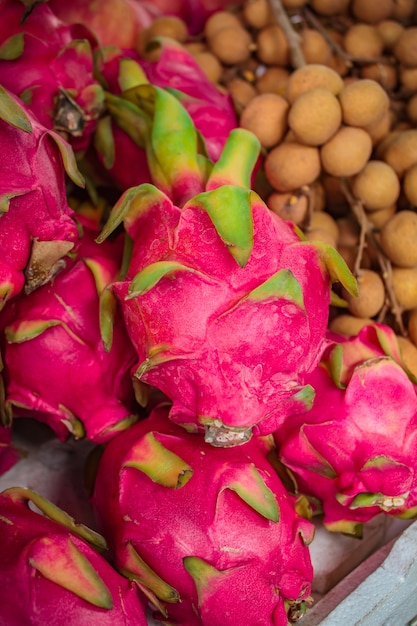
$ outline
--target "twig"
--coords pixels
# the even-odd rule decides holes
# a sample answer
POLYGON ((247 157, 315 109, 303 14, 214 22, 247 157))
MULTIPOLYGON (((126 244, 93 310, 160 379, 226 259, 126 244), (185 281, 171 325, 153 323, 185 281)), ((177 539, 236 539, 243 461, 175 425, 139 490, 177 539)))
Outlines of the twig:
POLYGON ((288 16, 280 0, 269 0, 270 6, 276 20, 283 30, 287 39, 290 51, 291 63, 294 68, 298 68, 304 66, 306 63, 300 45, 300 37, 294 29, 288 16))

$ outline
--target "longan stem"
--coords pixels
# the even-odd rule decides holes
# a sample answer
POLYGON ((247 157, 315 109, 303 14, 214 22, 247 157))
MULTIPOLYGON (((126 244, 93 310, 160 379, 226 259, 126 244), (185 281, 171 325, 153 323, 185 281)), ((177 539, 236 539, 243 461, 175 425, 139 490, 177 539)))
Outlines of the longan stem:
POLYGON ((382 251, 373 231, 374 230, 366 215, 362 202, 353 196, 346 180, 341 178, 341 189, 349 204, 357 220, 360 227, 360 232, 358 252, 354 267, 354 272, 355 276, 359 276, 363 253, 366 243, 366 237, 370 240, 376 253, 381 272, 381 276, 383 280, 390 305, 390 309, 398 326, 400 333, 405 337, 407 334, 402 317, 402 312, 394 292, 392 281, 392 270, 391 263, 382 251))
POLYGON ((306 63, 300 45, 300 38, 294 29, 288 16, 280 0, 269 0, 270 6, 276 20, 283 30, 286 36, 290 49, 291 63, 294 68, 298 68, 304 66, 306 63))

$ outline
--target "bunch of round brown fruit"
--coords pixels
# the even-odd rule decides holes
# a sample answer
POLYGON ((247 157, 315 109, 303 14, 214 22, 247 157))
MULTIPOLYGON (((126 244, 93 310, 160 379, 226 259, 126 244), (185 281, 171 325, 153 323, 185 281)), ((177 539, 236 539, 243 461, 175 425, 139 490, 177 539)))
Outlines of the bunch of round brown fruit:
POLYGON ((154 23, 146 37, 161 35, 177 38, 192 54, 210 79, 232 97, 241 126, 253 132, 261 142, 264 158, 257 182, 257 190, 271 209, 301 227, 307 239, 326 241, 337 248, 358 278, 361 293, 357 299, 340 292, 347 307, 332 309, 330 328, 351 335, 371 320, 390 324, 398 334, 409 366, 417 372, 417 130, 417 9, 414 0, 280 0, 245 0, 211 15, 200 37, 189 38, 178 18, 164 17, 154 23))

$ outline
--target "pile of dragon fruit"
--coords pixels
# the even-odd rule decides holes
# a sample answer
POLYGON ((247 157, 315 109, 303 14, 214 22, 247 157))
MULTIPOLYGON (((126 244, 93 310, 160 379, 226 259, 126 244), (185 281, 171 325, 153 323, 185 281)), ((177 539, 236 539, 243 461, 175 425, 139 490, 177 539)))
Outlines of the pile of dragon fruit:
POLYGON ((20 461, 12 433, 20 417, 45 423, 60 441, 87 439, 92 442, 95 480, 90 495, 97 526, 90 529, 35 491, 17 485, 0 493, 0 623, 11 626, 80 625, 144 626, 150 613, 161 624, 184 626, 283 626, 300 620, 310 605, 313 570, 308 547, 314 536, 313 516, 321 516, 328 530, 360 536, 364 524, 381 513, 408 519, 417 516, 417 382, 403 363, 394 330, 380 323, 367 326, 352 338, 328 331, 329 308, 337 299, 334 283, 355 296, 358 283, 339 254, 330 244, 307 241, 297 227, 271 212, 252 184, 263 164, 260 143, 252 133, 239 127, 230 97, 211 84, 188 52, 168 37, 155 40, 156 60, 143 60, 130 44, 133 32, 167 10, 182 17, 193 33, 225 2, 104 2, 100 21, 88 14, 89 2, 2 0, 0 4, 0 138, 2 149, 0 227, 1 473, 20 461), (115 17, 124 11, 125 32, 115 17))

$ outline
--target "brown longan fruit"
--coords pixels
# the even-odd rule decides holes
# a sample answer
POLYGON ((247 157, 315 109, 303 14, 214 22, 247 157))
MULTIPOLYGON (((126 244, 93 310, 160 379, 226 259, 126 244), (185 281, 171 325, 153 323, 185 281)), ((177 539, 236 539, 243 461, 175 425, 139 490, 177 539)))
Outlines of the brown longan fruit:
POLYGON ((370 160, 358 174, 352 179, 352 190, 357 199, 362 201, 366 210, 369 211, 379 210, 388 207, 396 202, 400 193, 400 181, 395 171, 388 164, 383 161, 375 160, 370 160))
POLYGON ((392 286, 398 305, 405 310, 411 310, 417 308, 417 267, 407 268, 402 268, 394 267, 391 274, 392 286))
POLYGON ((287 38, 283 29, 276 24, 272 24, 261 29, 258 33, 256 39, 256 53, 258 60, 267 65, 287 66, 289 62, 289 46, 287 38))
POLYGON ((403 180, 403 190, 407 200, 413 205, 417 207, 417 164, 412 166, 405 172, 403 180))
POLYGON ((360 229, 357 220, 351 215, 346 216, 335 219, 338 229, 338 246, 345 246, 350 247, 357 246, 359 241, 359 237, 360 229))
POLYGON ((387 144, 385 148, 382 152, 382 159, 386 162, 395 170, 400 178, 404 175, 405 171, 417 162, 417 129, 406 129, 396 133, 391 137, 387 139, 387 144))
POLYGON ((397 208, 395 204, 377 211, 371 211, 367 212, 367 218, 370 223, 374 225, 376 229, 381 229, 384 225, 396 212, 397 208))
POLYGON ((278 66, 271 66, 266 68, 264 72, 257 77, 255 82, 258 93, 276 93, 280 95, 285 95, 290 72, 285 68, 278 66))
POLYGON ((335 176, 340 176, 347 177, 355 175, 363 168, 370 157, 372 152, 372 141, 368 133, 364 129, 346 126, 340 128, 334 136, 327 142, 321 146, 320 151, 322 166, 326 172, 335 176))
POLYGON ((260 29, 270 24, 273 20, 273 15, 270 4, 268 0, 245 0, 242 9, 242 13, 245 23, 255 29, 260 29))
POLYGON ((357 279, 359 295, 355 297, 345 293, 345 298, 348 304, 348 310, 355 316, 361 318, 371 318, 378 314, 385 302, 385 288, 384 283, 380 275, 375 271, 367 269, 362 269, 357 279))
POLYGON ((343 119, 344 123, 353 126, 364 128, 377 122, 386 112, 389 108, 390 102, 388 94, 378 82, 368 79, 358 79, 344 86, 338 97, 341 103, 343 119))
POLYGON ((402 268, 408 268, 417 266, 417 213, 409 210, 404 210, 396 213, 384 226, 380 232, 380 244, 387 257, 396 265, 402 268))
POLYGON ((324 65, 318 64, 309 64, 296 69, 290 75, 288 80, 286 96, 291 104, 302 94, 314 88, 323 88, 328 90, 334 95, 338 95, 344 87, 343 81, 339 74, 334 70, 324 65))
POLYGON ((397 68, 393 65, 389 65, 385 63, 375 63, 362 66, 360 73, 361 78, 373 80, 377 82, 386 90, 393 90, 396 88, 398 81, 398 77, 397 68))
POLYGON ((304 221, 307 215, 308 207, 308 200, 306 194, 296 194, 289 192, 284 193, 276 192, 272 192, 267 199, 266 203, 268 208, 285 220, 290 221, 298 225, 304 221))
POLYGON ((384 44, 384 50, 388 51, 392 50, 396 42, 404 29, 404 26, 399 22, 392 19, 386 19, 388 20, 383 20, 376 25, 376 27, 383 40, 384 44))
POLYGON ((403 65, 407 67, 417 67, 417 26, 411 26, 406 28, 405 28, 398 38, 395 45, 394 44, 393 52, 397 60, 403 65))
POLYGON ((326 64, 329 62, 331 55, 331 49, 323 35, 316 30, 307 28, 301 31, 301 38, 300 47, 306 64, 326 64))
POLYGON ((226 27, 242 28, 242 22, 236 15, 229 11, 218 11, 209 16, 205 23, 204 28, 204 34, 207 40, 208 40, 218 31, 226 27))
POLYGON ((399 70, 399 79, 401 86, 404 90, 412 92, 417 90, 417 67, 410 68, 400 65, 399 70))
POLYGON ((282 0, 282 5, 287 9, 299 9, 305 6, 309 0, 282 0))
POLYGON ((406 368, 413 374, 417 377, 417 348, 414 343, 407 338, 397 334, 397 339, 399 346, 403 362, 406 368))
POLYGON ((326 16, 331 16, 344 14, 347 10, 350 4, 350 0, 310 0, 310 4, 314 10, 321 15, 326 16))
POLYGON ((415 94, 409 98, 406 104, 406 111, 407 117, 412 124, 415 125, 417 124, 417 94, 415 94))
POLYGON ((313 242, 317 242, 326 243, 336 249, 336 240, 329 231, 318 228, 313 229, 309 229, 304 233, 307 240, 313 242))
POLYGON ((307 230, 319 230, 327 232, 334 242, 334 248, 338 242, 339 236, 339 228, 337 223, 335 219, 328 213, 324 211, 314 211, 311 215, 309 226, 307 230))
POLYGON ((227 84, 227 90, 231 97, 235 105, 237 110, 241 113, 244 108, 248 105, 250 101, 258 95, 255 87, 251 83, 244 79, 239 77, 233 77, 227 84))
POLYGON ((321 181, 324 189, 326 210, 334 217, 340 217, 349 213, 349 206, 342 189, 340 178, 335 176, 330 175, 323 171, 321 178, 321 181))
POLYGON ((214 83, 218 83, 221 78, 223 74, 223 67, 216 56, 208 50, 194 53, 194 58, 200 67, 204 72, 209 80, 214 83))
POLYGON ((224 65, 237 65, 242 64, 250 58, 253 47, 253 42, 250 33, 242 27, 226 27, 217 31, 209 37, 208 44, 211 51, 224 65))
POLYGON ((398 21, 407 20, 412 14, 415 7, 415 0, 395 0, 391 18, 398 21))
POLYGON ((288 115, 289 103, 284 97, 277 94, 257 94, 247 105, 242 112, 240 118, 240 126, 253 132, 258 138, 261 144, 266 148, 271 148, 279 143, 282 139, 288 127, 287 119, 288 115))
POLYGON ((374 0, 352 0, 350 7, 355 18, 359 21, 373 24, 389 18, 393 10, 394 0, 378 0, 377 2, 374 0))
POLYGON ((355 57, 376 58, 382 55, 384 44, 382 37, 377 29, 374 25, 362 23, 353 23, 346 32, 343 39, 343 47, 347 53, 355 57))
POLYGON ((374 321, 370 318, 362 318, 347 314, 338 314, 329 324, 329 329, 334 332, 340 334, 348 336, 356 336, 364 327, 374 323, 374 321))
POLYGON ((324 143, 330 139, 340 127, 342 119, 342 112, 338 99, 328 90, 321 88, 315 88, 301 95, 293 102, 288 115, 288 124, 291 129, 299 141, 308 145, 318 146, 324 143))
POLYGON ((148 42, 155 37, 168 37, 180 42, 181 43, 185 41, 188 37, 188 29, 186 24, 183 20, 176 16, 157 16, 146 30, 146 38, 148 42))
POLYGON ((293 191, 310 184, 314 182, 319 175, 321 170, 319 152, 316 147, 303 145, 297 142, 289 141, 280 144, 271 150, 266 157, 264 164, 265 175, 268 181, 274 190, 285 192, 293 191))
POLYGON ((414 343, 413 344, 417 346, 417 308, 412 310, 411 310, 409 314, 407 327, 409 335, 410 340, 414 343))

